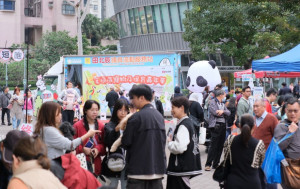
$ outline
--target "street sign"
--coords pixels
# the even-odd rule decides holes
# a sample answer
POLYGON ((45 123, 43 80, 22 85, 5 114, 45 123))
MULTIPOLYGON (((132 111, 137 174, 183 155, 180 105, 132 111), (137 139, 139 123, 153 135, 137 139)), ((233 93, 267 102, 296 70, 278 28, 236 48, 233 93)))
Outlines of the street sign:
POLYGON ((24 54, 22 50, 18 49, 17 49, 15 50, 14 50, 12 54, 12 59, 13 57, 14 61, 17 61, 18 62, 23 60, 24 58, 24 54))
POLYGON ((12 55, 11 51, 8 49, 1 49, 0 52, 0 60, 4 61, 5 62, 9 60, 10 60, 10 59, 12 55))

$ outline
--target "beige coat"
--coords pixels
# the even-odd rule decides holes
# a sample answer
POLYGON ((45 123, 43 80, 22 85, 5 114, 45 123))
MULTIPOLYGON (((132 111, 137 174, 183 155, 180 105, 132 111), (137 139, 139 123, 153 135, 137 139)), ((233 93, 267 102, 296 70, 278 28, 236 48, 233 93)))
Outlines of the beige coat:
POLYGON ((15 94, 15 96, 14 94, 10 100, 10 103, 12 103, 11 116, 11 117, 15 117, 16 115, 16 119, 22 119, 23 117, 22 108, 24 103, 24 99, 22 95, 20 94, 19 96, 15 94), (17 101, 13 100, 17 98, 18 99, 17 101))
POLYGON ((53 173, 49 170, 44 169, 38 164, 37 160, 31 160, 29 161, 25 161, 20 164, 20 168, 19 166, 15 171, 13 175, 13 178, 17 178, 21 180, 29 189, 66 189, 66 187, 61 183, 57 177, 55 177, 53 173))

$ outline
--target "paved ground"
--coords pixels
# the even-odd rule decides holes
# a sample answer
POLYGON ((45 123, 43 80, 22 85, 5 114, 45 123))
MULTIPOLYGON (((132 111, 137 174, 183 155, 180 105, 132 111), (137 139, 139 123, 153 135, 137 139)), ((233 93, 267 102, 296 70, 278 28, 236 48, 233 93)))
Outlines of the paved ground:
MULTIPOLYGON (((193 178, 192 180, 191 178, 191 188, 196 189, 200 188, 203 189, 218 189, 219 187, 217 182, 216 182, 212 179, 212 175, 214 170, 208 172, 207 171, 203 171, 203 174, 193 178)), ((0 126, 0 141, 5 138, 6 133, 12 130, 12 126, 6 126, 0 126)), ((204 166, 207 156, 207 155, 205 152, 205 147, 202 145, 200 145, 200 150, 202 167, 204 170, 204 166)), ((166 123, 166 128, 168 131, 169 126, 173 124, 172 123, 168 123, 170 122, 166 123)), ((165 189, 166 181, 166 176, 163 181, 164 187, 165 189)), ((169 156, 169 152, 166 147, 167 159, 169 156)), ((277 189, 281 189, 280 185, 277 189)), ((35 121, 35 119, 33 122, 34 125, 35 121)))

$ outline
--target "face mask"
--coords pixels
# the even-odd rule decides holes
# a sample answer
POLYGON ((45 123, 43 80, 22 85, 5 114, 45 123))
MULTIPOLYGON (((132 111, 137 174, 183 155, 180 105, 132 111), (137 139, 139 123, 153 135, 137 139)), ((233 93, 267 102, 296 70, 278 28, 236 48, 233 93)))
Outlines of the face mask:
POLYGON ((224 102, 225 104, 226 98, 225 96, 222 100, 223 104, 224 102))

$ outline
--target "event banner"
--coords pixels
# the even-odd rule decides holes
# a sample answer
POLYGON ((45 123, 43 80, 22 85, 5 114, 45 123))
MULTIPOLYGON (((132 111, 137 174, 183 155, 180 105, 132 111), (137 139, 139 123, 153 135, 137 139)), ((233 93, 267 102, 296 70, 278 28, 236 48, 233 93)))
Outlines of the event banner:
POLYGON ((147 66, 142 69, 138 67, 129 67, 125 69, 121 67, 109 67, 105 68, 101 67, 83 67, 83 84, 84 82, 83 92, 84 100, 91 99, 98 100, 96 101, 100 102, 103 109, 101 107, 101 113, 106 112, 107 108, 107 103, 105 99, 106 94, 109 92, 111 86, 113 86, 116 91, 124 91, 125 97, 129 98, 128 93, 134 84, 148 84, 155 92, 157 97, 159 97, 163 104, 165 111, 170 111, 171 109, 170 99, 172 95, 174 89, 173 72, 173 66, 147 66))
MULTIPOLYGON (((101 115, 108 110, 106 99, 105 98, 111 87, 113 86, 117 92, 122 91, 128 99, 128 93, 134 84, 148 84, 155 92, 156 97, 161 100, 165 111, 171 111, 171 106, 170 99, 174 91, 175 84, 178 83, 178 68, 180 65, 180 54, 171 54, 141 55, 114 55, 92 56, 69 56, 65 57, 65 65, 76 65, 82 65, 82 75, 83 97, 84 101, 91 99, 98 101, 101 105, 101 115)), ((65 66, 65 77, 66 79, 68 74, 65 66)))

